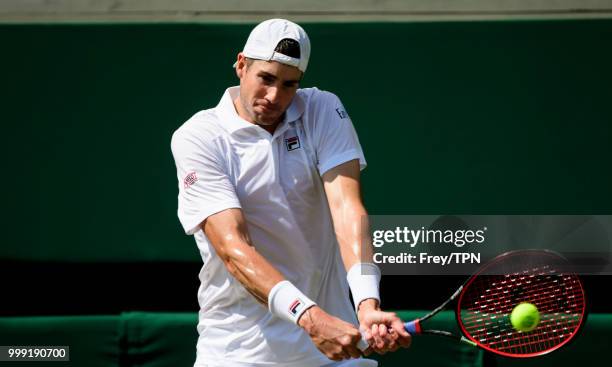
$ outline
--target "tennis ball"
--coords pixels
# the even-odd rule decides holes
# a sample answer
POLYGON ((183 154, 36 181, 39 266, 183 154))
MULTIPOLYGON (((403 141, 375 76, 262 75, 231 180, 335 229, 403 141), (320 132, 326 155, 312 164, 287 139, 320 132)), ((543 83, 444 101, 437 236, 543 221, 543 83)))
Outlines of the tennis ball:
POLYGON ((515 329, 521 331, 526 332, 531 331, 536 328, 540 320, 540 316, 537 307, 531 303, 524 302, 517 305, 513 310, 510 316, 511 323, 515 329))

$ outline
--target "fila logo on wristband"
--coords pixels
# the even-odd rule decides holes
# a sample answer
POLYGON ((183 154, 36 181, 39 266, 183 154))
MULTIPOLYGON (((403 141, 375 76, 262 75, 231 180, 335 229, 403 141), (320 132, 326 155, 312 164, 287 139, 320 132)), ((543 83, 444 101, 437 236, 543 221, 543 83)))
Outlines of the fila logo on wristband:
POLYGON ((303 305, 303 301, 301 299, 297 298, 291 304, 289 308, 289 312, 293 315, 295 316, 301 309, 303 305))
POLYGON ((271 290, 268 296, 268 303, 270 312, 274 315, 280 318, 293 323, 297 323, 299 316, 303 314, 308 308, 316 304, 305 295, 289 281, 283 280, 276 284, 271 290))

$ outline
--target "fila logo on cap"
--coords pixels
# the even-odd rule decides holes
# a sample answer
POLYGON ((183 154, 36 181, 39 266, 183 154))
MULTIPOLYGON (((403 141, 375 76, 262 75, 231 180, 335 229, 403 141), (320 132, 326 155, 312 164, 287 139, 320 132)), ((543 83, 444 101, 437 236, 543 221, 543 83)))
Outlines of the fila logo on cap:
POLYGON ((291 151, 297 149, 301 147, 298 135, 285 140, 287 151, 291 151))
POLYGON ((300 311, 303 306, 303 302, 301 299, 297 298, 291 304, 289 308, 289 312, 293 315, 295 316, 300 311))

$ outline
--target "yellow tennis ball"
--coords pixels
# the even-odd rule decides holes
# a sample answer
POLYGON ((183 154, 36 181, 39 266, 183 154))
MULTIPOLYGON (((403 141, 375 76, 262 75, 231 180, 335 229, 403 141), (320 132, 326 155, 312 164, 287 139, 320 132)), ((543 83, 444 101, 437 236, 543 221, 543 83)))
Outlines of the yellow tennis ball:
POLYGON ((537 326, 540 320, 540 316, 537 307, 531 303, 525 302, 521 303, 514 308, 510 316, 511 323, 515 329, 521 331, 526 332, 534 330, 537 326))

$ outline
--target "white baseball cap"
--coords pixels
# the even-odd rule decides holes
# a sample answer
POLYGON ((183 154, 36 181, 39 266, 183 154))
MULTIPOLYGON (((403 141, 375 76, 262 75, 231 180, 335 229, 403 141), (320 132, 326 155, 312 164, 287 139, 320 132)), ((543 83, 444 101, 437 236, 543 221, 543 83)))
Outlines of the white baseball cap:
POLYGON ((251 32, 244 47, 243 52, 244 56, 249 58, 268 61, 276 61, 287 65, 294 66, 304 73, 308 64, 310 53, 310 41, 307 34, 302 27, 295 23, 284 19, 269 19, 257 25, 251 32), (300 58, 294 58, 274 51, 278 44, 282 39, 292 39, 298 42, 300 49, 300 58))

